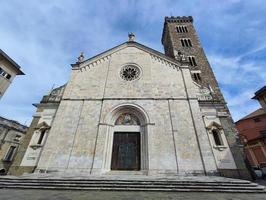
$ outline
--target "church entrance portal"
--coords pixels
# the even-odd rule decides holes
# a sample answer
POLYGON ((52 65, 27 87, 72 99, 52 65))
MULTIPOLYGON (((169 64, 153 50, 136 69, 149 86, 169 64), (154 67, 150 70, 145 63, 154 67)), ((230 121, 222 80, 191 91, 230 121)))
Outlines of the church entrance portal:
MULTIPOLYGON (((107 130, 105 149, 103 168, 104 172, 117 174, 118 173, 127 174, 127 171, 134 171, 134 173, 143 174, 147 174, 148 164, 148 152, 147 133, 149 122, 147 114, 139 106, 131 104, 125 104, 117 107, 108 115, 106 119, 108 124, 110 124, 107 130)), ((128 172, 128 174, 132 174, 132 172, 128 172)))
POLYGON ((140 170, 140 133, 138 132, 115 132, 114 135, 113 144, 112 157, 111 166, 111 170, 140 170))

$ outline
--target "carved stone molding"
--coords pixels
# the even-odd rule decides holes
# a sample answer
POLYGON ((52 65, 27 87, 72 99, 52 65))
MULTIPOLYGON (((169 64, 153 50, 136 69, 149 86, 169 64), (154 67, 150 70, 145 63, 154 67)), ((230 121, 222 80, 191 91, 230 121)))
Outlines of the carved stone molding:
POLYGON ((158 56, 153 55, 155 54, 150 54, 152 60, 156 61, 165 65, 166 66, 174 69, 178 69, 179 71, 179 66, 176 65, 170 62, 165 59, 162 58, 158 56))
POLYGON ((86 71, 93 67, 94 67, 101 63, 108 61, 110 59, 111 55, 108 55, 104 57, 94 61, 86 65, 80 67, 80 71, 83 72, 81 71, 86 71))

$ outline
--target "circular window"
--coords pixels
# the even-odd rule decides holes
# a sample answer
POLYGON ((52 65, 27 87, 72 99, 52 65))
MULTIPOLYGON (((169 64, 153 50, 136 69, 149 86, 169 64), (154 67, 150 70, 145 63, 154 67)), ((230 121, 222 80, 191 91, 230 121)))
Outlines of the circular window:
POLYGON ((131 81, 136 79, 138 78, 140 74, 140 70, 137 66, 133 65, 128 65, 124 66, 121 70, 120 74, 122 78, 123 79, 127 81, 131 81))

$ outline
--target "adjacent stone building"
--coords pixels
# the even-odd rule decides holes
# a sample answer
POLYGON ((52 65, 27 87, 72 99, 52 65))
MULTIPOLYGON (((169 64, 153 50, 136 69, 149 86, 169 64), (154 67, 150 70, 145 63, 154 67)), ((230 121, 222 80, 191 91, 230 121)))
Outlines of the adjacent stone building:
POLYGON ((61 173, 103 175, 123 174, 168 175, 188 174, 215 175, 242 178, 250 178, 243 161, 242 146, 238 143, 236 131, 228 109, 211 68, 208 62, 195 31, 192 17, 166 17, 163 30, 162 41, 165 50, 165 54, 136 42, 134 34, 129 34, 128 41, 89 59, 85 59, 82 53, 78 59, 77 63, 73 64, 70 78, 66 85, 55 89, 37 105, 37 110, 29 130, 27 141, 21 150, 21 154, 17 158, 11 174, 21 174, 25 172, 48 173, 61 173))
POLYGON ((46 139, 47 135, 62 97, 64 90, 65 86, 61 86, 61 87, 54 89, 47 95, 43 96, 42 100, 37 104, 33 104, 37 109, 26 135, 22 143, 17 150, 17 152, 12 165, 9 170, 9 174, 16 175, 20 175, 24 173, 33 173, 36 167, 46 139))
POLYGON ((13 159, 16 153, 19 146, 23 140, 24 137, 28 128, 27 126, 22 125, 18 122, 1 117, 0 118, 0 160, 1 158, 0 165, 0 174, 6 174, 8 171, 13 161, 13 159))
POLYGON ((24 73, 20 70, 20 66, 13 60, 3 51, 0 48, 0 100, 1 98, 9 86, 12 82, 16 75, 24 75, 24 73))
POLYGON ((255 91, 255 96, 252 98, 258 100, 261 106, 262 107, 258 109, 237 121, 236 126, 239 132, 239 134, 243 144, 244 144, 245 154, 248 160, 252 167, 257 168, 266 168, 266 85, 256 92, 255 91))

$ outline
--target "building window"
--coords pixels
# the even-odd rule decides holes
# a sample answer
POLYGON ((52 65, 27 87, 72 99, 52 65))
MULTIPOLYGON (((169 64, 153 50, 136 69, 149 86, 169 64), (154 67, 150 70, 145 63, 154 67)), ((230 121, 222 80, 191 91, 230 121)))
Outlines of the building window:
POLYGON ((177 26, 176 29, 178 33, 184 33, 188 32, 188 30, 186 26, 177 26))
POLYGON ((11 77, 11 75, 9 74, 7 74, 6 78, 9 80, 11 77))
POLYGON ((11 75, 9 74, 0 67, 0 75, 1 75, 7 79, 10 79, 11 77, 11 75))
POLYGON ((259 118, 254 118, 254 122, 256 123, 261 121, 261 119, 259 118))
POLYGON ((4 161, 12 161, 13 157, 14 156, 16 147, 14 146, 10 146, 10 147, 4 159, 4 161))
POLYGON ((200 82, 201 80, 201 78, 200 73, 193 73, 193 77, 196 82, 200 82))
POLYGON ((187 39, 183 38, 182 40, 181 38, 181 43, 183 47, 192 47, 192 43, 190 39, 187 39))
POLYGON ((122 68, 120 72, 120 74, 121 78, 127 81, 131 81, 136 79, 139 78, 141 72, 139 68, 137 66, 133 65, 127 65, 123 67, 122 68))
POLYGON ((42 130, 39 137, 37 144, 41 144, 43 140, 45 134, 45 130, 42 130))
POLYGON ((194 56, 190 56, 188 57, 189 59, 190 65, 193 66, 197 66, 197 64, 194 56))
POLYGON ((214 140, 216 146, 222 146, 223 144, 220 132, 217 130, 212 130, 212 132, 214 140))
POLYGON ((4 71, 2 71, 1 75, 4 77, 8 74, 4 71))

